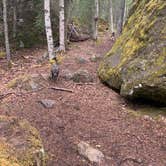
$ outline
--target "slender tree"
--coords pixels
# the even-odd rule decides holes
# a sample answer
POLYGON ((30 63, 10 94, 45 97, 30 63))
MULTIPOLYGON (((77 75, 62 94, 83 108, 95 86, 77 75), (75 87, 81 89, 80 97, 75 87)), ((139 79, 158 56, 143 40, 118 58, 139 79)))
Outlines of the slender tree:
POLYGON ((59 37, 60 49, 59 47, 60 51, 65 51, 65 20, 64 5, 64 0, 59 0, 59 37))
POLYGON ((124 25, 127 18, 128 12, 128 8, 127 1, 125 0, 125 5, 124 14, 123 25, 124 25))
POLYGON ((99 10, 99 0, 95 0, 95 10, 94 14, 95 12, 94 17, 94 24, 93 35, 93 39, 96 40, 97 40, 98 36, 98 24, 99 10))
POLYGON ((3 14, 4 28, 5 43, 6 50, 6 54, 8 63, 10 63, 11 59, 10 49, 9 40, 8 28, 7 17, 7 1, 5 0, 3 0, 3 14))
POLYGON ((125 6, 125 0, 121 0, 120 12, 120 16, 118 22, 118 26, 117 31, 119 36, 122 32, 123 24, 124 20, 125 6))
POLYGON ((113 5, 112 0, 109 0, 109 25, 111 32, 114 32, 114 27, 113 14, 113 5))
POLYGON ((52 28, 51 24, 50 11, 50 0, 44 0, 44 8, 45 24, 45 28, 47 40, 48 48, 49 59, 51 60, 55 58, 54 47, 53 41, 52 28))
POLYGON ((13 38, 16 38, 17 26, 17 9, 16 8, 17 4, 17 0, 13 0, 13 38))

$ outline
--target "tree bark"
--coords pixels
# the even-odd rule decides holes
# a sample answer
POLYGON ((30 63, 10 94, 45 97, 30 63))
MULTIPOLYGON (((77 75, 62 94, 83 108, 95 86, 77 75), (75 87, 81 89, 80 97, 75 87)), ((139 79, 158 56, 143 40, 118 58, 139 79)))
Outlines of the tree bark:
POLYGON ((109 0, 109 21, 110 25, 109 23, 110 27, 110 31, 113 32, 114 32, 114 27, 113 14, 113 5, 112 0, 109 0))
POLYGON ((59 47, 60 51, 65 51, 65 20, 64 5, 64 0, 59 0, 59 39, 60 49, 59 47))
POLYGON ((93 39, 96 40, 97 40, 98 36, 98 24, 99 10, 99 0, 95 0, 95 9, 94 20, 94 24, 93 35, 93 39))
POLYGON ((51 60, 55 58, 54 47, 53 41, 52 28, 51 24, 50 11, 50 0, 44 0, 44 8, 45 24, 45 28, 47 40, 48 49, 49 59, 51 60))
POLYGON ((128 8, 126 0, 125 1, 125 5, 124 14, 123 25, 124 25, 127 18, 128 12, 128 8))
POLYGON ((119 36, 122 32, 123 26, 124 17, 125 5, 125 0, 122 0, 121 3, 120 13, 120 17, 118 23, 118 29, 117 27, 118 34, 119 36))
POLYGON ((4 28, 5 43, 6 50, 6 54, 8 63, 10 63, 11 59, 10 51, 9 38, 8 30, 7 15, 7 1, 5 0, 3 0, 3 14, 4 28))
POLYGON ((17 26, 17 8, 16 10, 17 4, 16 3, 18 2, 14 1, 13 4, 13 38, 16 38, 17 26))

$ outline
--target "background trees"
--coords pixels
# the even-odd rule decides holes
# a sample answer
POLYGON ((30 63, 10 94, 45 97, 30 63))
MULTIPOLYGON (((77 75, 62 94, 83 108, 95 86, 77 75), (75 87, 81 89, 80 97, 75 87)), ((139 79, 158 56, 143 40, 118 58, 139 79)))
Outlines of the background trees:
MULTIPOLYGON (((124 24, 133 0, 118 0, 120 1, 112 0, 60 0, 58 1, 50 0, 51 7, 50 9, 51 13, 51 17, 52 29, 54 45, 58 46, 60 44, 61 49, 65 51, 66 40, 67 42, 68 25, 73 21, 76 26, 78 27, 81 32, 89 35, 95 39, 97 38, 97 24, 98 18, 103 20, 110 25, 110 30, 117 33, 121 33, 123 24, 124 24)), ((4 29, 4 24, 8 25, 8 32, 9 40, 11 44, 11 48, 30 47, 34 46, 37 44, 44 44, 46 41, 45 33, 44 8, 44 0, 8 0, 6 18, 7 16, 6 24, 3 20, 4 16, 3 9, 2 0, 0 0, 0 47, 4 47, 7 43, 5 43, 4 36, 7 40, 7 35, 4 29)))
POLYGON ((7 19, 8 21, 7 16, 7 1, 5 0, 3 0, 3 15, 4 29, 5 42, 6 52, 7 60, 9 64, 11 58, 10 55, 10 50, 9 41, 8 28, 8 24, 7 19))

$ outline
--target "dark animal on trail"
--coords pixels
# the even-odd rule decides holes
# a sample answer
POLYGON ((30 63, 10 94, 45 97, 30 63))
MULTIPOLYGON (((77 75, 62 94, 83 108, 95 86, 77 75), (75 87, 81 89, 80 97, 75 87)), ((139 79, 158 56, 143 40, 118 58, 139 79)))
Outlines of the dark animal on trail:
POLYGON ((115 41, 115 32, 112 32, 111 36, 111 40, 114 41, 115 41))
POLYGON ((57 62, 57 60, 58 59, 54 58, 55 59, 55 63, 51 66, 51 76, 50 74, 51 80, 56 81, 59 75, 59 66, 57 62))

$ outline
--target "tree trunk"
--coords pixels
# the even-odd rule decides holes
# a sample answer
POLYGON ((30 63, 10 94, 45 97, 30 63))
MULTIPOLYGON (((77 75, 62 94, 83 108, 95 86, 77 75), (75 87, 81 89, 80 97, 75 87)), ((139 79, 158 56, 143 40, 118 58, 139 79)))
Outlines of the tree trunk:
POLYGON ((109 24, 110 28, 110 31, 113 32, 114 32, 114 27, 113 14, 113 5, 112 0, 109 0, 109 20, 110 26, 109 24))
POLYGON ((16 38, 17 26, 17 12, 16 5, 17 7, 16 3, 18 2, 14 1, 13 4, 13 38, 16 38))
POLYGON ((95 0, 95 8, 94 21, 93 35, 93 39, 96 40, 97 40, 98 36, 98 24, 99 10, 99 0, 95 0))
POLYGON ((10 63, 11 57, 10 52, 9 37, 8 30, 7 15, 7 1, 5 0, 3 0, 3 14, 4 28, 5 43, 6 50, 6 54, 8 63, 10 63))
POLYGON ((66 48, 67 47, 69 42, 69 39, 68 36, 69 38, 68 33, 68 27, 72 20, 71 21, 72 8, 73 10, 72 0, 65 0, 65 50, 66 48))
POLYGON ((124 25, 128 15, 128 9, 127 2, 125 0, 125 5, 124 14, 123 25, 124 25))
POLYGON ((52 29, 51 25, 50 12, 50 0, 44 0, 44 7, 45 23, 45 28, 47 40, 48 48, 49 59, 51 60, 55 58, 54 48, 53 41, 52 29))
POLYGON ((120 17, 118 23, 118 29, 117 27, 118 34, 119 36, 122 32, 123 24, 124 17, 125 5, 125 0, 122 0, 121 2, 120 13, 120 17))
POLYGON ((60 51, 65 51, 65 20, 64 5, 64 0, 59 0, 59 38, 60 48, 59 46, 60 51))

